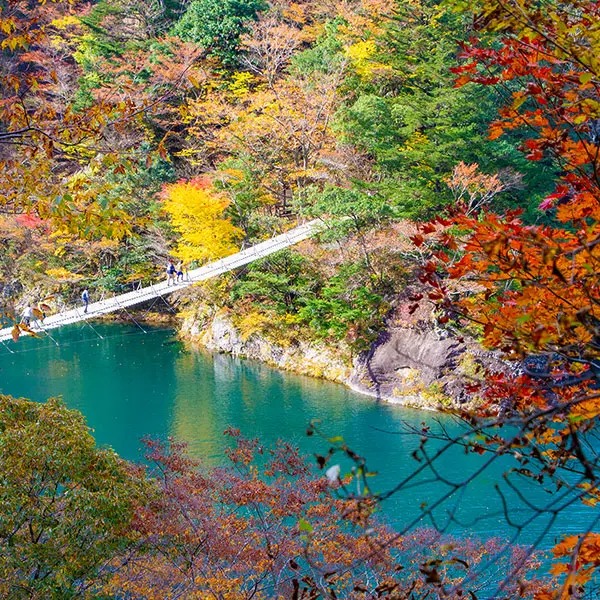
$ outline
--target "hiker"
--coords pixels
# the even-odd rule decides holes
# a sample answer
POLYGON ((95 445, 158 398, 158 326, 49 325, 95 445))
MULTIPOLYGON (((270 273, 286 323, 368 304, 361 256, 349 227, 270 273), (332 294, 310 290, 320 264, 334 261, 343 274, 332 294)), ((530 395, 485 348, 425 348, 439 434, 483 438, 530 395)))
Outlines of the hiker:
POLYGON ((22 323, 28 327, 30 326, 32 317, 33 317, 33 311, 32 306, 28 305, 23 309, 21 317, 21 323, 22 323))
POLYGON ((50 308, 45 304, 41 302, 38 302, 37 306, 37 310, 40 312, 41 316, 41 323, 43 323, 47 315, 46 314, 46 309, 50 308))
POLYGON ((89 292, 87 288, 85 288, 82 293, 81 296, 82 301, 84 305, 84 313, 88 313, 89 296, 89 292))
POLYGON ((183 282, 184 279, 183 264, 180 260, 176 266, 177 283, 179 281, 183 282))
POLYGON ((176 283, 176 279, 175 279, 177 271, 174 264, 172 260, 169 260, 166 270, 167 276, 167 285, 170 286, 171 282, 174 286, 176 283))

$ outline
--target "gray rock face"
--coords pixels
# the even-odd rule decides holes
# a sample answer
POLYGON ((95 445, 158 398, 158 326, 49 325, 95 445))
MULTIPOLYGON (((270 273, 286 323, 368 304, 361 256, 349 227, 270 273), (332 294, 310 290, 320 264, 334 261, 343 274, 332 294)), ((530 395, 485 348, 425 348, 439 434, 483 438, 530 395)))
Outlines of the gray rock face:
POLYGON ((350 375, 351 367, 337 351, 322 344, 317 344, 301 341, 292 344, 280 345, 258 334, 253 334, 244 339, 229 317, 224 314, 217 314, 201 322, 195 321, 184 323, 182 330, 184 336, 212 351, 227 353, 237 356, 259 360, 281 369, 301 374, 322 378, 341 383, 346 383, 350 375))
POLYGON ((475 404, 480 400, 465 391, 465 385, 481 382, 484 367, 502 368, 500 361, 492 354, 483 350, 472 340, 450 336, 443 330, 403 327, 393 327, 384 332, 368 353, 356 361, 349 384, 355 389, 375 396, 380 399, 425 408, 446 409, 467 404, 475 404))
POLYGON ((240 336, 238 331, 233 327, 230 321, 217 316, 211 322, 210 330, 204 333, 205 344, 208 349, 232 354, 237 356, 245 354, 245 349, 243 341, 240 336))
POLYGON ((385 332, 383 342, 376 345, 370 357, 365 362, 365 366, 373 378, 373 383, 382 385, 389 381, 394 381, 398 379, 394 374, 401 374, 407 371, 418 370, 420 379, 424 384, 429 385, 439 378, 444 366, 448 364, 449 357, 456 353, 464 350, 457 341, 449 338, 440 339, 431 331, 420 332, 412 329, 396 328, 385 332))

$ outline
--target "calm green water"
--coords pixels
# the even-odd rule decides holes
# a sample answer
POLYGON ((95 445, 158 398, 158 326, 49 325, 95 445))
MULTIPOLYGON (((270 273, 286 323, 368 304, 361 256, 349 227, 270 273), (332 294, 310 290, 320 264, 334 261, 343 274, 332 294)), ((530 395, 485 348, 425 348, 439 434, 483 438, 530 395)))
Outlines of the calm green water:
MULTIPOLYGON (((142 458, 140 439, 145 435, 174 438, 188 442, 191 452, 209 465, 223 464, 227 442, 222 432, 229 426, 238 427, 246 437, 258 436, 267 444, 281 438, 292 440, 308 453, 327 451, 327 441, 304 435, 310 419, 320 419, 327 435, 342 435, 351 447, 368 458, 369 469, 379 472, 372 485, 378 491, 388 490, 420 466, 411 455, 418 444, 418 436, 405 434, 406 426, 419 428, 423 422, 458 433, 460 427, 449 418, 430 413, 377 403, 374 399, 353 393, 341 386, 279 372, 261 364, 225 356, 186 351, 169 330, 151 330, 147 333, 126 325, 75 326, 53 334, 58 345, 48 339, 22 339, 16 345, 0 346, 0 389, 2 393, 42 401, 50 396, 62 396, 67 405, 84 413, 100 445, 110 445, 122 456, 136 461, 142 458)), ((500 499, 493 487, 510 463, 497 461, 475 478, 467 490, 450 496, 436 511, 436 524, 456 532, 507 537, 515 533, 506 523, 500 499)), ((384 517, 400 528, 419 518, 423 502, 431 506, 447 495, 451 488, 433 479, 433 473, 427 469, 414 485, 383 502, 384 517)), ((453 447, 436 462, 439 472, 450 481, 460 480, 483 465, 484 458, 453 447)), ((542 546, 551 545, 558 534, 581 530, 592 514, 576 503, 562 516, 546 536, 542 546)), ((552 495, 524 483, 520 488, 528 502, 543 505, 551 501, 552 495)), ((518 541, 533 543, 548 527, 548 519, 536 519, 518 541)), ((531 511, 507 489, 510 502, 510 517, 517 521, 529 518, 531 511)))

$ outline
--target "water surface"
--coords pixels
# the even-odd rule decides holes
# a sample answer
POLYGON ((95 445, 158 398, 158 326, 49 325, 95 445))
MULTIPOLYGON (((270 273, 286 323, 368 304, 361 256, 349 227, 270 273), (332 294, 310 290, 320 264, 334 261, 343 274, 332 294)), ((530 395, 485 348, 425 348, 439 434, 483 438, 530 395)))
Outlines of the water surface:
MULTIPOLYGON (((460 425, 442 415, 381 403, 334 384, 281 372, 256 362, 186 350, 170 330, 151 329, 146 332, 132 325, 81 325, 52 333, 54 340, 26 338, 0 347, 0 392, 42 401, 51 396, 62 396, 66 404, 83 412, 99 444, 112 446, 123 458, 142 460, 141 438, 146 435, 175 438, 188 443, 192 454, 211 466, 225 463, 224 451, 229 442, 222 432, 229 426, 237 427, 247 437, 258 437, 267 445, 280 438, 293 441, 307 454, 327 452, 327 441, 304 434, 310 421, 317 418, 327 435, 342 436, 353 450, 367 457, 369 467, 379 473, 371 485, 378 491, 388 490, 423 465, 411 456, 419 443, 419 435, 406 434, 407 427, 418 429, 425 423, 458 434, 460 425)), ((465 490, 448 495, 453 490, 426 468, 414 484, 383 502, 384 517, 400 528, 420 519, 424 507, 431 506, 448 497, 435 512, 435 524, 457 533, 508 537, 517 532, 506 524, 506 511, 517 523, 532 516, 528 503, 543 505, 553 500, 554 495, 524 481, 521 488, 524 500, 504 488, 510 507, 505 509, 494 487, 510 464, 505 458, 484 469, 465 490)), ((456 447, 447 452, 436 462, 437 474, 451 482, 460 481, 484 465, 485 458, 456 447)), ((558 534, 580 530, 590 517, 590 511, 576 503, 561 516, 541 545, 552 546, 558 534)), ((528 543, 535 541, 548 527, 548 518, 534 520, 517 540, 528 543)))

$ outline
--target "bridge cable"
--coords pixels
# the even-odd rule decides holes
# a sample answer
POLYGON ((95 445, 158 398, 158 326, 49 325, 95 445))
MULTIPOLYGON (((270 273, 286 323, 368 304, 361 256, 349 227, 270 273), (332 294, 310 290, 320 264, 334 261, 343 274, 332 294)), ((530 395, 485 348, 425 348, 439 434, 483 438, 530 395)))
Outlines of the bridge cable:
MULTIPOLYGON (((153 283, 151 283, 150 286, 152 289, 155 295, 155 301, 159 299, 160 298, 166 306, 168 310, 172 312, 172 314, 176 314, 176 312, 170 304, 169 304, 161 293, 156 291, 156 290, 153 283)), ((149 309, 143 314, 147 314, 154 304, 154 302, 149 309)))
POLYGON ((85 325, 89 326, 100 339, 104 340, 104 337, 96 330, 92 324, 91 325, 90 319, 84 319, 84 325, 85 325))
POLYGON ((2 339, 2 343, 10 353, 15 354, 15 350, 14 352, 7 343, 3 340, 2 339))
POLYGON ((49 334, 48 330, 43 326, 43 318, 41 322, 40 320, 36 318, 36 321, 37 325, 46 335, 48 337, 53 341, 56 346, 59 346, 59 344, 53 336, 49 334))
MULTIPOLYGON (((151 333, 161 333, 165 331, 174 331, 174 328, 159 327, 146 331, 138 331, 126 333, 119 333, 115 335, 108 335, 101 338, 105 340, 123 338, 133 335, 137 335, 151 333)), ((45 350, 53 348, 54 344, 46 344, 46 345, 16 350, 12 350, 7 345, 6 348, 11 354, 22 354, 32 352, 36 352, 40 350, 45 350)), ((85 338, 58 343, 58 348, 64 348, 81 344, 88 343, 97 338, 85 338)), ((40 341, 46 339, 45 337, 32 336, 32 339, 40 341)), ((128 325, 133 326, 132 324, 128 323, 128 325)))
POLYGON ((115 302, 131 319, 143 332, 143 333, 147 333, 147 332, 138 322, 129 311, 128 311, 126 307, 124 306, 118 301, 116 295, 113 299, 115 302))

